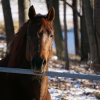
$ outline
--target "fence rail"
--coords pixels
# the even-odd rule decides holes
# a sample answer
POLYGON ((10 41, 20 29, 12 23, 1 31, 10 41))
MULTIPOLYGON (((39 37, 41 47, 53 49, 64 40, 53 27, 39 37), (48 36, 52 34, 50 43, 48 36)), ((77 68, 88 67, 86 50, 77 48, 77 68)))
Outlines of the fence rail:
POLYGON ((58 77, 62 77, 75 78, 83 79, 96 80, 100 80, 100 76, 98 75, 99 76, 93 75, 79 74, 65 73, 55 72, 47 71, 43 74, 36 74, 32 71, 34 70, 28 69, 12 68, 2 67, 1 67, 0 68, 0 72, 14 73, 21 74, 35 75, 39 75, 48 76, 53 76, 54 78, 54 76, 58 77))

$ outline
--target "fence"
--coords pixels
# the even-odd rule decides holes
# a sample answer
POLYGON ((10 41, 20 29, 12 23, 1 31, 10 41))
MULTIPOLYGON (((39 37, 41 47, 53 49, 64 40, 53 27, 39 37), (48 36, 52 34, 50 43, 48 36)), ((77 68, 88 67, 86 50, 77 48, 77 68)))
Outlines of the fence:
POLYGON ((44 74, 36 74, 32 71, 34 70, 28 69, 12 68, 2 67, 0 67, 0 68, 0 72, 14 73, 21 74, 35 75, 39 75, 48 76, 52 76, 63 77, 74 78, 85 79, 96 80, 100 80, 100 76, 93 75, 79 74, 63 73, 57 72, 46 71, 44 74))

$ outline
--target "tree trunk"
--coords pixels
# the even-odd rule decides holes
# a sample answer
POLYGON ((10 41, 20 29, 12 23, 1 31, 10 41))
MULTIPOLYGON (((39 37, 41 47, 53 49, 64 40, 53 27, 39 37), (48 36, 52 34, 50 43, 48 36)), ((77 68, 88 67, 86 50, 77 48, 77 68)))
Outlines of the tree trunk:
MULTIPOLYGON (((74 26, 74 30, 75 44, 75 49, 76 55, 79 55, 80 54, 79 43, 79 37, 78 24, 78 17, 76 12, 73 8, 73 20, 74 26)), ((73 0, 73 4, 72 4, 75 9, 77 10, 77 0, 73 0)))
MULTIPOLYGON (((94 26, 94 0, 90 0, 90 2, 91 14, 93 25, 94 26)), ((94 27, 94 28, 95 28, 96 27, 94 27)))
POLYGON ((46 0, 47 6, 49 7, 46 8, 50 9, 51 8, 48 8, 53 6, 55 10, 55 16, 54 23, 55 37, 56 50, 58 58, 58 59, 65 60, 65 53, 64 42, 62 36, 62 32, 60 24, 59 15, 59 0, 46 0), (48 5, 49 5, 50 6, 48 6, 48 5))
POLYGON ((28 2, 29 4, 28 0, 18 0, 18 4, 19 18, 19 27, 21 27, 28 19, 28 2))
POLYGON ((95 21, 94 19, 95 26, 95 30, 97 41, 98 50, 99 60, 99 64, 100 62, 100 1, 98 0, 94 0, 95 12, 94 10, 95 21))
POLYGON ((90 55, 90 51, 88 38, 86 26, 84 15, 84 11, 83 14, 81 18, 81 60, 88 60, 88 52, 90 55))
POLYGON ((65 39, 65 58, 66 64, 65 65, 65 69, 69 70, 69 62, 68 55, 67 42, 67 31, 66 18, 66 2, 65 4, 66 0, 63 1, 64 11, 64 27, 65 39))
POLYGON ((82 11, 83 13, 81 17, 81 60, 88 60, 88 52, 90 54, 89 41, 87 32, 85 19, 83 7, 82 5, 82 11))
POLYGON ((12 38, 14 34, 14 29, 12 17, 11 12, 10 4, 9 0, 1 0, 2 4, 3 12, 5 25, 6 36, 7 44, 8 45, 12 38))
POLYGON ((88 0, 82 0, 83 7, 85 19, 86 27, 88 35, 89 42, 90 50, 90 54, 91 60, 94 60, 92 61, 97 60, 98 56, 97 50, 96 39, 96 38, 93 25, 92 20, 91 14, 90 1, 88 0))

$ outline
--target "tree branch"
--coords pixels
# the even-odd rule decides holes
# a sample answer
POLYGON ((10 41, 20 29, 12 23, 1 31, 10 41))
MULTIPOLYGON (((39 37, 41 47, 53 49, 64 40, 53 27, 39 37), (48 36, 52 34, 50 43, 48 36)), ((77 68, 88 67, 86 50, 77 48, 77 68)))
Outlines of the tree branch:
POLYGON ((78 16, 81 17, 80 13, 76 10, 76 8, 71 5, 67 2, 66 3, 67 5, 73 9, 74 9, 78 16))
MULTIPOLYGON (((68 6, 75 10, 75 11, 79 17, 81 17, 80 13, 76 10, 76 8, 71 5, 67 2, 65 2, 68 6)), ((62 1, 64 0, 60 0, 62 1)))

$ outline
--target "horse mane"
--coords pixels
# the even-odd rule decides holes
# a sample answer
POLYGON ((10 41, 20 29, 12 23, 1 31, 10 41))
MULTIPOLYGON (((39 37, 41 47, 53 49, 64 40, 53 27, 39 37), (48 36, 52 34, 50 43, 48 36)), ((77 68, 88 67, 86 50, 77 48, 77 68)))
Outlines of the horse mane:
POLYGON ((25 55, 26 45, 27 37, 25 33, 26 33, 29 21, 29 20, 25 23, 24 24, 15 35, 14 38, 10 43, 8 47, 8 52, 5 58, 0 61, 0 66, 4 67, 8 66, 6 67, 13 67, 11 68, 15 67, 18 68, 22 65, 20 65, 23 61, 22 60, 26 58, 25 55))

